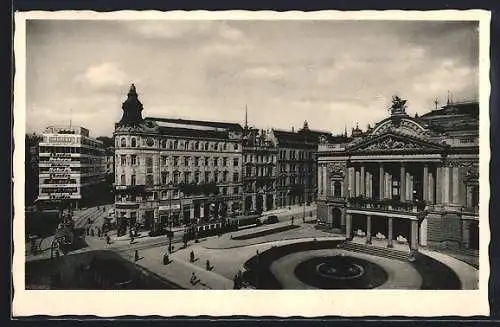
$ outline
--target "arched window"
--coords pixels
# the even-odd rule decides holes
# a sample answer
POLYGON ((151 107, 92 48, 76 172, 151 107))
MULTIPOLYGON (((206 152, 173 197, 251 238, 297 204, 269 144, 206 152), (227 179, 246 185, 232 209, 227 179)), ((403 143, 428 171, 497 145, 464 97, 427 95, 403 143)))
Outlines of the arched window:
POLYGON ((126 185, 126 182, 125 175, 121 175, 120 183, 121 181, 120 185, 126 185))
POLYGON ((184 145, 184 149, 187 150, 189 149, 189 141, 185 141, 184 145))
POLYGON ((207 141, 204 145, 204 150, 207 151, 209 150, 209 144, 207 141))
POLYGON ((135 137, 134 139, 133 137, 131 140, 131 145, 132 147, 136 147, 137 146, 136 141, 135 137))
POLYGON ((196 150, 200 150, 200 146, 198 141, 196 142, 195 143, 195 148, 196 150))
POLYGON ((335 181, 334 184, 334 197, 338 197, 337 198, 341 197, 341 183, 339 181, 335 181))
POLYGON ((178 146, 178 142, 176 139, 173 143, 173 149, 176 150, 177 150, 178 146))
POLYGON ((126 147, 126 139, 124 136, 122 139, 121 137, 121 142, 120 146, 122 147, 126 147))

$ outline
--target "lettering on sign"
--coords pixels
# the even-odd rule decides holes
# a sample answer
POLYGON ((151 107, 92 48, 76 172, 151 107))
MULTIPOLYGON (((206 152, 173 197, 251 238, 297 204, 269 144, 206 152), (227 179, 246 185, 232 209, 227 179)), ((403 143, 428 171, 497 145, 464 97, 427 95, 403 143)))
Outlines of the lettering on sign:
POLYGON ((71 144, 76 143, 76 138, 71 136, 50 136, 48 139, 48 143, 54 143, 71 144))

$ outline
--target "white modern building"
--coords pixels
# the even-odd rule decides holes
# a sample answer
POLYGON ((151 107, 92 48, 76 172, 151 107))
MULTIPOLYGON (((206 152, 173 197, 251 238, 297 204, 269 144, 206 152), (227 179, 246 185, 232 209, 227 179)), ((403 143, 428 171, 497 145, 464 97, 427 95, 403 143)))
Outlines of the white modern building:
POLYGON ((65 202, 76 208, 91 202, 99 197, 101 188, 104 188, 105 166, 105 152, 102 142, 90 137, 88 128, 73 126, 48 126, 43 133, 43 139, 39 144, 39 186, 38 201, 45 205, 50 205, 65 202))

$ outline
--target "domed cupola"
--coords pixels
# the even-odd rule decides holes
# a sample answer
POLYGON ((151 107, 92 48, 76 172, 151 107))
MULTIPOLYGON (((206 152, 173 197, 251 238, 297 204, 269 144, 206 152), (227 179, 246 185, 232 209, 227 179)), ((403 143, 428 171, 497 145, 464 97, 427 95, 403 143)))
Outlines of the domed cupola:
POLYGON ((137 125, 143 122, 142 113, 143 107, 142 103, 138 99, 138 95, 136 91, 136 88, 134 84, 132 84, 129 90, 127 99, 122 105, 123 115, 118 125, 137 125))

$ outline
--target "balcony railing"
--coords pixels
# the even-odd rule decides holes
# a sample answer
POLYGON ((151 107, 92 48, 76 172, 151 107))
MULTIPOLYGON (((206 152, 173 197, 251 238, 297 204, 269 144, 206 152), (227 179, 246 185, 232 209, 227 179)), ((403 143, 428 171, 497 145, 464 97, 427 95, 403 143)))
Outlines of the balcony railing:
POLYGON ((402 202, 398 200, 388 199, 383 200, 373 199, 359 197, 357 198, 348 198, 347 201, 348 207, 352 208, 365 209, 372 209, 386 211, 411 212, 417 213, 425 211, 426 205, 424 202, 402 202))

